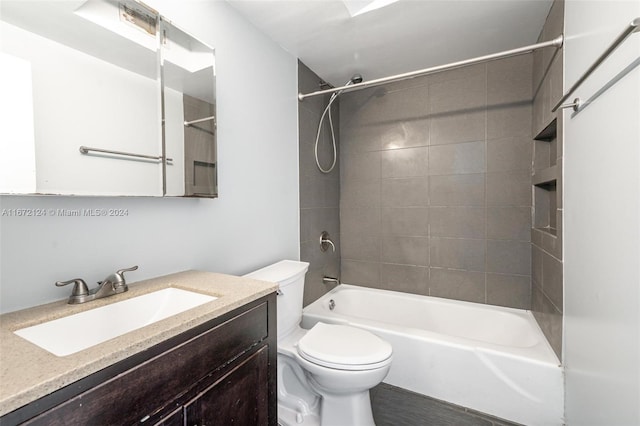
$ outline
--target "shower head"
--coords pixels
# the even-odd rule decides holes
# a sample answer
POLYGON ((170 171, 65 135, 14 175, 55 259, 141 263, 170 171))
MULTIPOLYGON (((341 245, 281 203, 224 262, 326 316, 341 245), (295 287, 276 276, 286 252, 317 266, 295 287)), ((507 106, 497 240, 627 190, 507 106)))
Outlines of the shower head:
MULTIPOLYGON (((355 84, 361 83, 363 80, 361 74, 355 74, 343 85, 345 86, 349 86, 355 84)), ((343 93, 344 88, 343 90, 339 90, 335 92, 331 95, 331 100, 330 102, 338 96, 343 93)))

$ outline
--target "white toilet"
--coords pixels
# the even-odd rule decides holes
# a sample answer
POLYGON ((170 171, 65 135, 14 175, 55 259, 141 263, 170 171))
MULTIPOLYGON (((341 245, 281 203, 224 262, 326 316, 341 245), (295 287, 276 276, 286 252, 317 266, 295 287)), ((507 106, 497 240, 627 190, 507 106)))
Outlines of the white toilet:
POLYGON ((392 348, 390 344, 370 332, 350 326, 318 323, 308 331, 299 326, 301 320, 305 274, 308 269, 309 263, 285 260, 245 275, 251 278, 279 283, 279 289, 277 301, 278 379, 278 422, 284 426, 374 426, 368 390, 381 382, 388 373, 392 358, 392 348))

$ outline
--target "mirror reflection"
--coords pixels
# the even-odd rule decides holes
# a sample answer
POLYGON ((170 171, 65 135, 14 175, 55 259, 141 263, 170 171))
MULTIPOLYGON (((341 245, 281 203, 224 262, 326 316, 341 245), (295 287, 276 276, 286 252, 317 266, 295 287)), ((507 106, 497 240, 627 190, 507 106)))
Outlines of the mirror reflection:
POLYGON ((0 53, 2 81, 12 81, 11 88, 2 87, 1 107, 12 111, 12 119, 4 121, 0 130, 0 156, 13 158, 10 171, 0 175, 0 192, 81 195, 186 196, 216 197, 215 76, 213 50, 162 18, 152 9, 137 1, 89 0, 40 1, 4 0, 0 4, 0 53))
POLYGON ((163 80, 165 116, 164 126, 166 155, 173 159, 173 164, 184 165, 176 167, 167 162, 166 171, 166 194, 205 197, 215 197, 217 192, 216 130, 215 103, 215 77, 213 49, 192 37, 170 22, 161 19, 162 38, 161 57, 163 80))

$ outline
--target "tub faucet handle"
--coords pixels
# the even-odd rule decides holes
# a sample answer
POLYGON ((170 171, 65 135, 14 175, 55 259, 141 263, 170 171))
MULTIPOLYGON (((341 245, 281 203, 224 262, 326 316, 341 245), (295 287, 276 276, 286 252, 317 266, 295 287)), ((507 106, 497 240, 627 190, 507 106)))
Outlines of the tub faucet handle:
POLYGON ((323 231, 320 236, 320 243, 321 251, 323 252, 327 251, 328 247, 331 246, 333 252, 335 252, 336 248, 327 231, 323 231))

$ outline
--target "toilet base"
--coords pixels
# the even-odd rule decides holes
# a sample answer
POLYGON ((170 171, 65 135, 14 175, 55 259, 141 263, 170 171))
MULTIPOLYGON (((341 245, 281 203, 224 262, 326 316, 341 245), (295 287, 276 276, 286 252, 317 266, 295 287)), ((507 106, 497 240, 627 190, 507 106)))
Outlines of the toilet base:
POLYGON ((279 425, 284 426, 320 426, 320 420, 319 416, 315 414, 311 414, 303 415, 298 411, 285 406, 281 404, 278 404, 278 421, 279 425))
POLYGON ((278 424, 284 426, 375 426, 371 410, 369 391, 347 396, 343 395, 336 396, 324 395, 321 401, 320 417, 314 413, 303 415, 297 410, 278 404, 278 424))
POLYGON ((320 426, 375 426, 373 418, 370 400, 369 391, 366 391, 348 395, 332 395, 324 394, 321 403, 321 419, 320 426))

